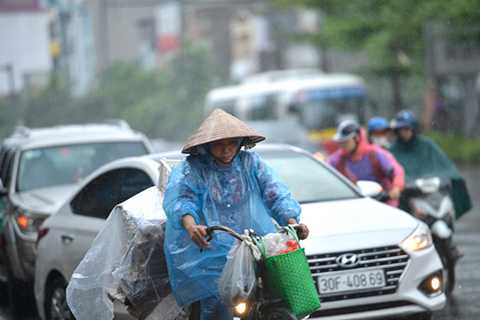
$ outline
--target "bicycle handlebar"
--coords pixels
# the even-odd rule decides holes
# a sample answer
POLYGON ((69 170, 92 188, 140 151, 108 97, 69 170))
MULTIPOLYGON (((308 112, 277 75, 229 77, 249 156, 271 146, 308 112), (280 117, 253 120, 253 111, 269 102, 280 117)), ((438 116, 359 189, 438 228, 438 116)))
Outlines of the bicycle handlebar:
MULTIPOLYGON (((223 231, 228 233, 240 240, 243 240, 242 236, 233 230, 227 227, 219 225, 215 225, 217 226, 208 227, 205 229, 208 236, 206 240, 209 242, 213 239, 214 234, 212 233, 215 231, 223 231)), ((292 226, 297 232, 302 230, 302 228, 300 224, 293 224, 289 225, 292 226)), ((284 233, 288 232, 284 229, 282 229, 278 232, 283 233, 284 233)))
POLYGON ((236 238, 240 240, 242 240, 242 236, 233 230, 227 227, 219 225, 215 225, 217 226, 208 227, 205 229, 207 233, 208 236, 207 239, 208 242, 213 239, 213 232, 217 230, 226 232, 230 234, 236 238))

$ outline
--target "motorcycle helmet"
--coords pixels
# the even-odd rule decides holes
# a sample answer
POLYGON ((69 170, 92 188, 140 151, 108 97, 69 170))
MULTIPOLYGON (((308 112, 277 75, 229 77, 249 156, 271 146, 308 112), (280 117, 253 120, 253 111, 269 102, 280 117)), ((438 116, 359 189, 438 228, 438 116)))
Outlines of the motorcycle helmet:
POLYGON ((375 117, 370 119, 367 123, 367 128, 368 138, 369 142, 380 146, 384 148, 388 148, 390 144, 387 131, 391 131, 388 120, 384 118, 380 117, 375 117))
POLYGON ((389 124, 388 120, 382 117, 372 117, 367 123, 367 132, 369 133, 373 131, 379 130, 379 131, 388 129, 389 125, 389 124))
POLYGON ((413 132, 418 132, 419 124, 418 119, 416 115, 413 111, 406 109, 404 109, 397 113, 397 114, 395 118, 395 124, 394 129, 406 128, 410 128, 413 132))
POLYGON ((358 122, 353 120, 343 120, 338 126, 336 134, 333 136, 332 140, 339 142, 345 142, 352 138, 360 135, 360 126, 358 122))

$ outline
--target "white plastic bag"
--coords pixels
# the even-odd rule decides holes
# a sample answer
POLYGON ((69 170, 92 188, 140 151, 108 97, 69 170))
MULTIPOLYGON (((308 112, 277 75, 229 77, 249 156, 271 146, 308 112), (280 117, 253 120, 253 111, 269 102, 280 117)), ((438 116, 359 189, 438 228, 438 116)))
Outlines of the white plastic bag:
POLYGON ((264 250, 266 251, 266 258, 280 254, 283 251, 287 249, 287 241, 294 239, 289 234, 279 233, 268 233, 270 234, 266 234, 263 238, 264 246, 265 246, 264 250))
POLYGON ((248 239, 241 241, 237 239, 233 245, 227 256, 227 261, 219 279, 219 286, 218 286, 221 299, 227 305, 234 308, 238 303, 247 299, 253 294, 257 284, 255 272, 254 260, 251 250, 256 250, 256 257, 260 254, 256 246, 251 246, 252 242, 248 239))

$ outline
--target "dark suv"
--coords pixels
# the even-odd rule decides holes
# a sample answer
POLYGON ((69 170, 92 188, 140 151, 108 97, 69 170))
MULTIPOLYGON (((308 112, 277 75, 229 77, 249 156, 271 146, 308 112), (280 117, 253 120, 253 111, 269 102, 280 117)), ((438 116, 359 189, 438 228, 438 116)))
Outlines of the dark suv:
POLYGON ((36 250, 35 244, 39 227, 43 221, 55 211, 64 200, 86 176, 102 165, 115 159, 152 153, 154 150, 149 141, 142 133, 132 130, 124 120, 111 123, 57 126, 46 128, 36 128, 16 127, 10 137, 4 139, 0 152, 0 220, 3 216, 0 241, 0 279, 7 284, 12 312, 15 317, 23 308, 24 299, 19 298, 23 288, 31 292, 35 270, 36 250))

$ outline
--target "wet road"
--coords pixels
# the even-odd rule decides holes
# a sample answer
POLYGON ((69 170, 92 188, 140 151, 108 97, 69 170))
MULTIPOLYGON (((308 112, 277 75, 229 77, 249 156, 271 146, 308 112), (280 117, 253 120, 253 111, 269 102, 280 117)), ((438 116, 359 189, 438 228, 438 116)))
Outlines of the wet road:
MULTIPOLYGON (((433 320, 476 320, 480 319, 480 255, 478 254, 480 241, 480 166, 467 166, 459 168, 461 173, 465 180, 473 202, 473 209, 459 220, 456 225, 455 241, 466 254, 459 262, 457 266, 457 284, 452 297, 444 310, 434 313, 433 320)), ((0 301, 0 320, 40 320, 37 316, 33 314, 23 319, 14 319, 8 315, 4 304, 0 301)), ((4 298, 0 291, 0 300, 4 298)), ((0 290, 5 290, 1 286, 0 290)))
POLYGON ((461 249, 465 252, 465 256, 461 259, 457 265, 456 273, 457 277, 457 286, 446 308, 440 312, 434 313, 434 320, 476 320, 480 319, 480 257, 479 253, 480 235, 480 171, 478 166, 459 167, 461 173, 465 180, 473 203, 473 209, 457 221, 454 239, 461 249))

